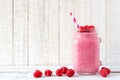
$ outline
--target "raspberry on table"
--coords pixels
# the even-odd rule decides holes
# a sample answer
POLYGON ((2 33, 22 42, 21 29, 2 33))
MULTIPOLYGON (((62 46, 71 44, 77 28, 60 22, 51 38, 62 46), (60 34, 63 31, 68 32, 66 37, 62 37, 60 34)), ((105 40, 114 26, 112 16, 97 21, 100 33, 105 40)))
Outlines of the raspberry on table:
POLYGON ((63 66, 62 68, 61 66, 62 73, 65 74, 66 74, 66 73, 68 69, 67 67, 63 66))
POLYGON ((105 77, 110 74, 111 70, 110 69, 106 67, 102 67, 100 71, 99 70, 99 74, 103 77, 105 77))
POLYGON ((52 75, 52 71, 50 70, 46 70, 45 72, 45 76, 51 76, 52 75))
POLYGON ((56 72, 57 77, 58 76, 62 76, 62 70, 61 69, 57 69, 56 72))
POLYGON ((33 74, 34 77, 37 78, 41 77, 42 76, 42 72, 40 70, 36 70, 33 74))
POLYGON ((102 67, 101 69, 106 69, 108 73, 109 75, 111 71, 110 69, 106 67, 102 67))
POLYGON ((107 77, 108 73, 106 69, 101 69, 99 73, 102 77, 107 77))
POLYGON ((72 77, 75 73, 73 69, 68 69, 66 73, 66 74, 68 77, 72 77))

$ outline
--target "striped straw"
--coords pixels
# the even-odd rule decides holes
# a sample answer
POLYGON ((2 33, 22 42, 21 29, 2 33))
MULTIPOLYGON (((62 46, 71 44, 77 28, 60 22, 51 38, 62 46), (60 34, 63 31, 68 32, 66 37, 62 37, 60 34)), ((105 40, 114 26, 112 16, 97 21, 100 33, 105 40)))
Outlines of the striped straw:
POLYGON ((76 19, 73 15, 71 11, 70 13, 71 18, 72 16, 73 21, 77 27, 78 28, 79 28, 79 24, 77 23, 76 19))

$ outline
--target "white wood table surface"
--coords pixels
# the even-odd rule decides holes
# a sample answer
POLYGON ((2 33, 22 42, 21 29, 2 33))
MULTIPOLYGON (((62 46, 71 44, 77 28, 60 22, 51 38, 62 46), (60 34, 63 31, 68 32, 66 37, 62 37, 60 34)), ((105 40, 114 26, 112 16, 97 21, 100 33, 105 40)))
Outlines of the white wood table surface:
MULTIPOLYGON (((80 75, 76 74, 72 77, 70 78, 66 76, 65 75, 61 77, 55 76, 55 70, 61 67, 62 66, 28 66, 30 67, 26 66, 4 66, 6 67, 2 66, 0 68, 0 80, 39 80, 37 79, 42 80, 89 80, 87 79, 94 80, 119 80, 120 76, 119 77, 120 73, 119 72, 117 73, 112 73, 105 78, 101 77, 98 73, 95 75, 80 75), (47 69, 51 69, 53 72, 53 76, 49 77, 46 77, 43 75, 41 78, 34 78, 33 76, 33 72, 37 69, 38 69, 42 71, 43 73, 44 74, 44 71, 47 69)), ((70 65, 68 68, 72 68, 70 65)), ((112 69, 113 71, 113 68, 112 69)))

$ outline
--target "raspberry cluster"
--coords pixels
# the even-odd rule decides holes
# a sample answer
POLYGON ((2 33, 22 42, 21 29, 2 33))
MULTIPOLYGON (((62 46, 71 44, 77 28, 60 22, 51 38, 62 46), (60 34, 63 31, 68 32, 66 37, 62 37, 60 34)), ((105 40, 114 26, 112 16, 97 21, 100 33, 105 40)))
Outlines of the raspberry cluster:
MULTIPOLYGON (((57 69, 55 73, 56 73, 56 76, 60 76, 59 77, 63 75, 65 75, 69 77, 70 77, 74 76, 75 72, 73 69, 68 69, 68 68, 64 66, 62 67, 58 69, 57 69)), ((108 74, 109 75, 111 71, 110 69, 106 67, 102 67, 99 72, 100 75, 105 78, 105 76, 106 78, 108 74)), ((35 78, 39 78, 42 77, 43 73, 42 75, 42 71, 38 70, 36 70, 33 74, 33 75, 35 78)), ((52 76, 52 71, 48 69, 46 71, 45 69, 44 75, 48 77, 51 76, 52 76)))
MULTIPOLYGON (((68 68, 64 66, 59 69, 57 69, 55 73, 56 73, 56 76, 61 76, 65 74, 67 75, 65 76, 72 77, 75 73, 73 69, 68 69, 68 68)), ((38 70, 36 70, 33 74, 33 75, 35 78, 39 78, 42 77, 42 71, 38 70)), ((52 76, 52 71, 48 69, 46 71, 45 69, 44 75, 50 77, 48 76, 52 76)))
MULTIPOLYGON (((42 75, 42 71, 38 70, 36 70, 33 74, 33 75, 35 78, 39 78, 42 77, 43 73, 42 75)), ((45 70, 44 75, 47 76, 52 76, 52 71, 48 69, 49 70, 45 70)))
POLYGON ((89 25, 91 26, 86 25, 84 26, 79 26, 78 28, 78 32, 82 32, 80 33, 87 32, 94 32, 95 30, 95 29, 94 25, 89 25))
POLYGON ((75 73, 73 69, 69 69, 66 67, 61 67, 61 68, 56 70, 56 74, 57 76, 61 76, 65 74, 67 75, 65 76, 72 77, 75 73))

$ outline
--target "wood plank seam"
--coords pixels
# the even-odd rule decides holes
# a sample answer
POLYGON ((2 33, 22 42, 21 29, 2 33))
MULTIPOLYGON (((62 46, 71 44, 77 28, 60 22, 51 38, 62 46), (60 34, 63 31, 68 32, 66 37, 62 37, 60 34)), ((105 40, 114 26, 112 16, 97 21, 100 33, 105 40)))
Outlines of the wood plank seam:
POLYGON ((14 0, 12 0, 12 65, 14 65, 14 0))

